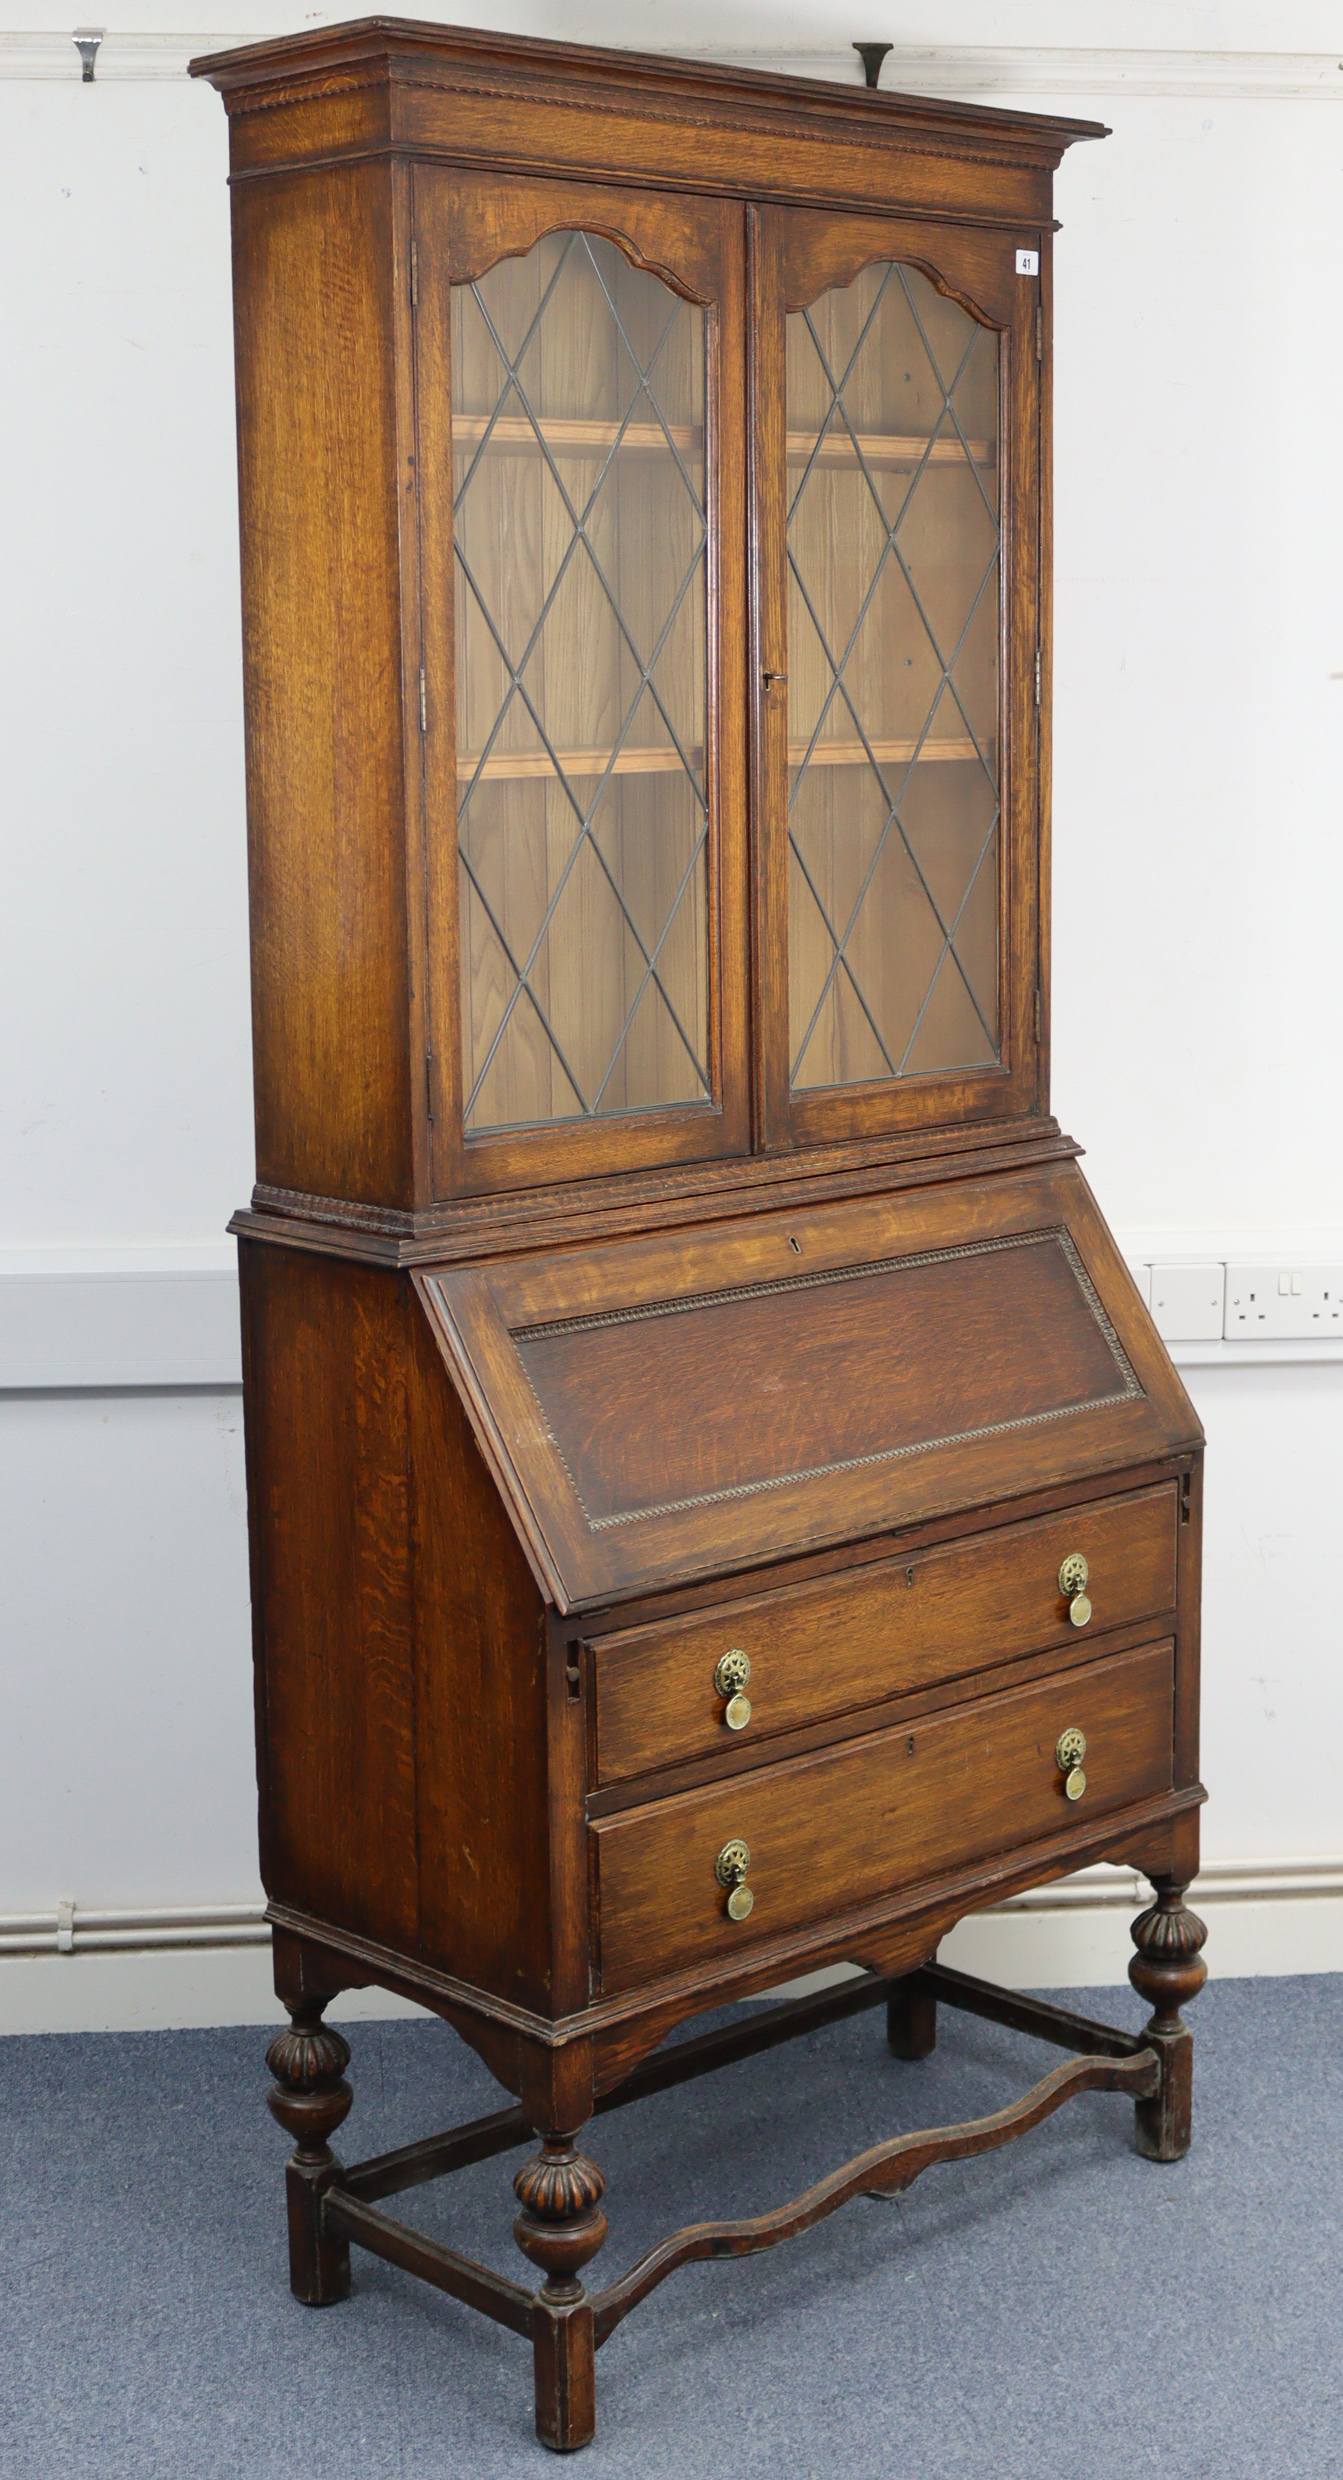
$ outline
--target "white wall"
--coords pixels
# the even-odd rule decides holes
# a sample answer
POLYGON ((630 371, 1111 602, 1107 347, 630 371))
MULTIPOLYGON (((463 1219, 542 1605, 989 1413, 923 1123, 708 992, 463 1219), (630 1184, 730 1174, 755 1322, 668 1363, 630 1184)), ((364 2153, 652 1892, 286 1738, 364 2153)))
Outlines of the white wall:
MULTIPOLYGON (((227 1268, 223 1225, 252 1182, 225 125, 219 99, 181 74, 191 50, 345 14, 247 0, 126 9, 87 88, 56 10, 11 0, 0 24, 0 507, 5 886, 0 945, 0 1387, 0 1499, 4 1521, 0 1712, 0 1934, 73 1898, 79 1914, 257 1903, 239 1413, 227 1319, 163 1292, 165 1275, 227 1268), (45 1363, 31 1277, 117 1277, 72 1361, 45 1363)), ((857 30, 899 40, 886 81, 1104 118, 1115 135, 1067 156, 1058 182, 1055 1098, 1112 1220, 1133 1249, 1343 1254, 1340 1143, 1343 683, 1343 334, 1333 257, 1343 221, 1343 82, 1332 6, 1199 0, 882 0, 857 30)), ((1208 1427, 1206 1850, 1228 1867, 1222 1953, 1241 1969, 1343 1958, 1343 1848, 1336 1518, 1343 1365, 1247 1367, 1227 1354, 1186 1374, 1208 1427), (1257 1906, 1247 1863, 1315 1862, 1314 1897, 1257 1906)), ((265 2013, 264 1951, 155 1954, 146 1929, 110 1926, 136 1948, 27 1959, 0 1951, 0 2024, 265 2013)), ((682 49, 848 77, 850 15, 833 1, 683 0, 656 8, 475 6, 479 23, 682 49)), ((1007 1968, 1041 1979, 1119 1968, 1113 1915, 1073 1910, 980 1927, 1007 1968)))

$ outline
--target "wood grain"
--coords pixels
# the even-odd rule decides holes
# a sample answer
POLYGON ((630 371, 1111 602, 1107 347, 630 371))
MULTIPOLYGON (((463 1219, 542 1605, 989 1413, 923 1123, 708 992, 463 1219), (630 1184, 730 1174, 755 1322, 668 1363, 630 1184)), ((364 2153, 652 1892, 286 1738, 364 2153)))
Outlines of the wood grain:
POLYGON ((257 1635, 262 1664, 266 1885, 271 1898, 303 1906, 358 1933, 417 1953, 419 1937, 416 1761, 403 1322, 407 1303, 396 1282, 372 1270, 324 1264, 294 1253, 243 1245, 240 1274, 249 1338, 245 1405, 251 1464, 250 1514, 260 1595, 257 1635))
POLYGON ((633 2308, 673 2271, 690 2262, 751 2255, 800 2234, 859 2194, 882 2199, 902 2195, 924 2170, 940 2162, 973 2157, 997 2148, 1030 2131, 1076 2093, 1101 2090, 1128 2092, 1140 2098, 1154 2093, 1161 2076, 1155 2053, 1145 2049, 1125 2058, 1076 2058, 1052 2070, 1016 2102, 975 2121, 888 2138, 834 2171, 789 2203, 754 2218, 690 2225, 650 2249, 627 2274, 598 2293, 593 2302, 598 2347, 633 2308))
POLYGON ((410 1207, 416 1204, 412 1059, 425 1048, 410 973, 405 824, 399 480, 391 283, 393 208, 390 168, 368 164, 340 172, 312 171, 274 191, 234 191, 233 227, 258 1175, 288 1188, 410 1207))
POLYGON ((757 1940, 823 1916, 839 1903, 855 1905, 906 1879, 937 1871, 1071 1822, 1054 1745, 1064 1727, 1080 1727, 1088 1738, 1086 1801, 1096 1810, 1122 1806, 1170 1785, 1173 1649, 1168 1643, 1070 1673, 1065 1682, 1011 1692, 905 1731, 882 1733, 836 1752, 755 1773, 741 1782, 657 1802, 592 1827, 599 1890, 602 1987, 627 1988, 651 1973, 736 1954, 757 1940), (749 1845, 754 1908, 745 1922, 732 1922, 714 1872, 719 1850, 736 1837, 749 1845))
POLYGON ((1197 1444, 1198 1424, 1126 1270, 1077 1176, 1064 1168, 1017 1181, 957 1182, 940 1195, 848 1203, 794 1217, 760 1217, 670 1235, 416 1275, 482 1448, 555 1606, 565 1611, 899 1527, 1197 1444), (808 1356, 823 1285, 786 1291, 804 1277, 979 1246, 1002 1237, 1014 1248, 952 1259, 966 1287, 892 1367, 884 1321, 855 1325, 843 1392, 829 1360, 820 1372, 808 1356), (972 1314, 976 1267, 1005 1264, 1032 1229, 1067 1233, 1105 1323, 1016 1323, 1016 1292, 1004 1286, 1002 1318, 977 1318, 978 1356, 957 1360, 959 1320, 972 1314), (745 1322, 691 1369, 644 1336, 693 1332, 705 1299, 739 1291, 731 1318, 765 1307, 778 1317, 777 1360, 752 1367, 745 1322), (543 1405, 524 1363, 529 1352, 573 1342, 574 1425, 558 1392, 543 1405), (623 1502, 598 1461, 581 1474, 570 1451, 596 1456, 605 1434, 633 1479, 623 1502), (645 1469, 709 1482, 647 1505, 632 1486, 645 1469), (979 1411, 962 1427, 931 1422, 962 1383, 979 1411), (572 1336, 532 1334, 594 1317, 610 1323, 572 1336), (918 1409, 930 1414, 921 1445, 897 1428, 918 1409), (665 1353, 661 1388, 649 1387, 646 1354, 665 1353), (818 1440, 837 1451, 831 1464, 805 1459, 818 1440), (629 1313, 652 1307, 674 1312, 645 1326, 629 1313), (1104 1337, 1107 1322, 1132 1375, 1127 1379, 1104 1337), (1057 1383, 1064 1411, 1048 1415, 1045 1395, 1057 1383))
POLYGON ((844 1576, 731 1604, 672 1624, 589 1639, 593 1659, 599 1782, 614 1783, 697 1753, 739 1752, 772 1734, 894 1696, 985 1673, 1025 1652, 1075 1651, 1079 1638, 1057 1584, 1061 1560, 1075 1549, 1089 1558, 1093 1633, 1174 1612, 1178 1490, 1169 1484, 939 1549, 883 1561, 844 1576), (730 1732, 713 1674, 720 1657, 739 1648, 750 1661, 750 1720, 741 1733, 730 1732))
POLYGON ((232 119, 234 178, 331 150, 360 151, 394 144, 521 169, 559 165, 572 174, 607 168, 613 151, 612 119, 619 120, 622 166, 628 178, 767 197, 791 195, 873 208, 918 207, 938 216, 968 210, 1007 224, 1049 213, 1050 173, 1069 143, 1106 134, 1098 123, 1005 112, 695 63, 376 19, 279 43, 245 47, 191 64, 222 89, 232 119))
MULTIPOLYGON (((1048 1104, 1049 383, 1053 166, 1096 126, 379 18, 199 61, 231 116, 259 1184, 240 1231, 263 1868, 290 2031, 273 2044, 300 2296, 342 2296, 351 2238, 534 2338, 538 2432, 563 2449, 593 2434, 593 2347, 673 2263, 770 2244, 843 2200, 1021 2132, 1068 2091, 1152 2074, 1137 2058, 1089 2057, 986 2123, 898 2138, 759 2223, 683 2231, 594 2302, 577 2277, 604 2235, 600 2173, 573 2141, 591 2111, 720 2061, 742 2036, 651 2054, 686 2017, 816 1966, 854 1959, 897 1991, 890 2037, 908 2055, 934 2038, 937 1942, 964 1913, 1108 1856, 1147 1868, 1161 1889, 1139 1962, 1154 1987, 1196 1854, 1200 1428, 1048 1104), (981 757, 1002 795, 966 923, 984 1044, 933 995, 896 1074, 865 1067, 852 1025, 826 1024, 789 1086, 817 976, 789 879, 789 770, 813 784, 812 875, 837 919, 855 819, 876 770, 934 876, 965 878, 981 757), (327 2140, 349 2099, 323 2004, 367 1984, 421 1999, 473 2046, 520 2110, 372 2164, 344 2197, 327 2140), (789 496, 807 473, 797 552, 831 617, 851 612, 906 489, 919 494, 899 548, 934 600, 963 591, 986 492, 1003 540, 952 713, 890 574, 848 676, 858 715, 824 720, 786 555, 789 496), (525 2122, 542 2142, 518 2181, 518 2241, 549 2279, 539 2299, 376 2212, 375 2195, 497 2146, 525 2122), (704 1072, 687 1083, 668 1021, 636 1013, 684 849, 671 726, 631 702, 663 604, 698 552, 678 459, 708 511, 702 569, 661 685, 710 817, 702 872, 656 967, 704 1072), (904 268, 925 329, 979 356, 954 441, 906 320, 836 426, 804 352, 804 313, 834 361, 884 265, 904 268), (583 269, 508 403, 502 377, 577 232, 629 338, 665 309, 671 338, 657 404, 638 398, 583 269), (581 810, 606 771, 606 841, 565 914, 566 778, 581 810), (501 1039, 517 947, 564 1048, 501 1039), (587 508, 563 629, 519 656, 573 530, 573 496, 587 508), (731 1642, 750 1651, 752 1716, 729 1734, 712 1668, 731 1642), (713 1862, 732 1837, 749 1842, 750 1917, 730 1922, 713 1862), (1090 1559, 1094 1636, 1072 1628, 1056 1573, 1074 1548, 1090 1559), (1087 1792, 1070 1804, 1053 1748, 1066 1724, 1087 1732, 1087 1792), (540 721, 502 713, 509 672, 526 671, 540 721)), ((886 1015, 922 967, 912 895, 885 888, 854 954, 886 1015)), ((1145 2140, 1168 2157, 1188 2134, 1189 2037, 1165 2016, 1145 2140)), ((964 1987, 958 2001, 1024 2024, 1025 2003, 964 1987)))
POLYGON ((547 1645, 541 1601, 422 1320, 412 1319, 406 1373, 413 1510, 415 1644, 416 1830, 422 1868, 421 1955, 439 1968, 517 2002, 549 2012, 554 1992, 547 1796, 547 1645))

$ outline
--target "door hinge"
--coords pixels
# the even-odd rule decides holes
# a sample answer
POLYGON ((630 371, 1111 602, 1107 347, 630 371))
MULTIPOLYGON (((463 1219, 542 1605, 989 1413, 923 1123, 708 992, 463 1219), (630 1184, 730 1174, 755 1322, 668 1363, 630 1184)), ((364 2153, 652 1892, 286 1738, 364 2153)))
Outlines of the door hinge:
MULTIPOLYGON (((420 727, 422 734, 427 733, 427 688, 425 667, 421 665, 419 676, 419 707, 420 727)), ((1038 702, 1038 671, 1037 673, 1037 704, 1038 702)))
POLYGON ((1042 694, 1042 650, 1037 646, 1034 659, 1034 702, 1037 709, 1040 707, 1042 694))
POLYGON ((1034 992, 1034 1037, 1037 1044, 1041 1043, 1043 1038, 1042 995, 1041 988, 1037 985, 1034 992))
POLYGON ((410 244, 410 298, 412 310, 418 309, 418 245, 416 240, 412 238, 410 244))
POLYGON ((427 1118, 431 1124, 434 1118, 433 1103, 432 1060, 432 1049, 426 1052, 426 1108, 427 1118))
POLYGON ((1042 303, 1037 301, 1035 315, 1036 339, 1036 353, 1037 361, 1042 362, 1043 358, 1043 308, 1042 303))

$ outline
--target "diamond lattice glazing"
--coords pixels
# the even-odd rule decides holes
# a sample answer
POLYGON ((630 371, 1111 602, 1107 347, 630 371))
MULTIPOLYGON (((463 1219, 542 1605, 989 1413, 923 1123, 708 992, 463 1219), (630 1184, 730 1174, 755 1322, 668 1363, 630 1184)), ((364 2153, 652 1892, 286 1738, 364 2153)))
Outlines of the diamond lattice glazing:
POLYGON ((792 1080, 795 1091, 986 1065, 999 1057, 999 808, 997 766, 999 592, 998 339, 915 270, 882 262, 788 320, 788 439, 790 1012, 792 1080))
POLYGON ((453 292, 452 338, 461 965, 468 1132, 708 1100, 704 315, 597 235, 560 233, 453 292))

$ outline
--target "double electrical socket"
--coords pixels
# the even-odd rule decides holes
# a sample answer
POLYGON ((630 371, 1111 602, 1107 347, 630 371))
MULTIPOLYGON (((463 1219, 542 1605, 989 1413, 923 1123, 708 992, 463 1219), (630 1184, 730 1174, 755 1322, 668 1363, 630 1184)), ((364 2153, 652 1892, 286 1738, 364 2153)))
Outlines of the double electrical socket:
POLYGON ((1159 1332, 1167 1341, 1343 1339, 1343 1264, 1266 1265, 1234 1261, 1169 1261, 1150 1265, 1150 1307, 1159 1332))
POLYGON ((1320 1338, 1343 1336, 1343 1265, 1307 1265, 1299 1268, 1227 1263, 1224 1335, 1228 1338, 1320 1338))

